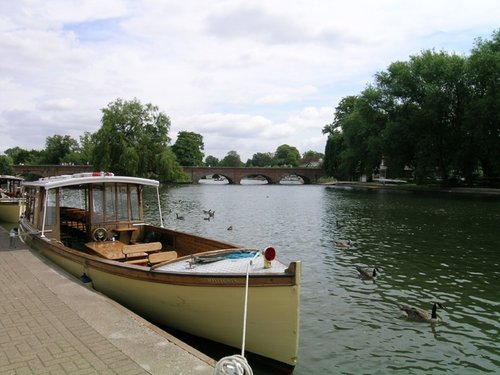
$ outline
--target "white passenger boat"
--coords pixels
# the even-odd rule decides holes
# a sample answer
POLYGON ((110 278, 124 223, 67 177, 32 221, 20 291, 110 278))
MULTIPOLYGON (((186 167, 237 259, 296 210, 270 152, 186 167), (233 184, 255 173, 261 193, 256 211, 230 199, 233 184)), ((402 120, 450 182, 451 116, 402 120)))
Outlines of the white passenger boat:
POLYGON ((304 184, 304 180, 300 177, 296 175, 288 175, 290 176, 286 176, 280 180, 280 184, 289 185, 299 185, 304 184))
POLYGON ((11 223, 17 223, 24 212, 25 208, 25 198, 23 197, 21 184, 23 179, 19 177, 8 175, 0 175, 0 222, 11 223))
POLYGON ((21 239, 45 256, 77 277, 88 280, 95 289, 118 301, 152 322, 237 348, 241 348, 262 358, 271 365, 292 373, 298 357, 301 265, 299 261, 285 265, 274 258, 274 249, 249 249, 207 238, 164 228, 160 208, 158 212, 158 226, 145 223, 143 193, 147 187, 155 189, 159 207, 158 181, 140 178, 119 176, 100 172, 48 178, 24 184, 27 196, 27 210, 19 225, 21 239), (245 310, 245 294, 248 302, 245 310))

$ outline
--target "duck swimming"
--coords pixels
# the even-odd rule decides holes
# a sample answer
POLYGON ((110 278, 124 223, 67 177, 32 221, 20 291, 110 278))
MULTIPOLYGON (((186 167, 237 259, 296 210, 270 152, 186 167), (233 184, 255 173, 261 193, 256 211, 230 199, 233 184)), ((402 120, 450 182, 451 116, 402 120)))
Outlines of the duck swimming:
POLYGON ((379 271, 376 267, 372 269, 368 268, 361 267, 357 266, 356 268, 362 278, 367 279, 372 279, 376 277, 379 271))
POLYGON ((352 242, 349 238, 349 240, 341 240, 335 241, 335 245, 340 248, 350 248, 352 242))
POLYGON ((405 312, 408 318, 415 320, 430 322, 437 322, 438 320, 436 311, 438 307, 445 309, 440 303, 436 302, 433 305, 431 312, 429 312, 423 309, 408 305, 404 304, 400 304, 399 307, 401 310, 405 312))

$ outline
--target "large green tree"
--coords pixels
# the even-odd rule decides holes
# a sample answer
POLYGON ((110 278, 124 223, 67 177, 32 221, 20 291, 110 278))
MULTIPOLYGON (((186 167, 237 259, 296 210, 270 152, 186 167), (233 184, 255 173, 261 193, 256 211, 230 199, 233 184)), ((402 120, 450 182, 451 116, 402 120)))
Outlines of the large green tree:
POLYGON ((391 121, 390 128, 386 134, 389 138, 386 143, 389 146, 385 154, 389 159, 397 158, 399 153, 408 145, 408 137, 402 137, 396 150, 393 142, 397 142, 402 133, 410 134, 414 144, 412 159, 418 179, 421 180, 430 174, 437 172, 441 178, 446 179, 450 171, 456 169, 456 162, 459 154, 463 154, 466 141, 462 129, 464 114, 464 110, 468 100, 468 94, 464 79, 465 59, 461 56, 428 50, 416 56, 412 56, 408 62, 399 62, 392 64, 386 72, 377 75, 377 83, 386 100, 384 108, 387 112, 391 121))
POLYGON ((274 165, 283 166, 291 166, 295 167, 299 166, 301 157, 300 153, 296 147, 285 144, 278 146, 274 154, 274 165))
POLYGON ((219 165, 219 159, 213 156, 214 155, 210 155, 205 158, 205 165, 209 167, 215 167, 219 165))
POLYGON ((178 133, 176 141, 172 147, 172 150, 176 156, 177 160, 181 166, 203 166, 203 161, 204 153, 202 152, 204 148, 203 137, 202 135, 192 132, 182 131, 178 133))
POLYGON ((341 132, 336 130, 328 136, 327 142, 325 148, 325 154, 323 163, 322 168, 328 176, 332 176, 338 179, 345 179, 346 175, 341 169, 341 154, 344 150, 343 143, 343 136, 341 132))
POLYGON ((405 61, 393 62, 387 70, 376 74, 374 84, 370 85, 360 95, 343 98, 336 110, 334 121, 324 127, 323 132, 329 135, 325 151, 324 169, 330 174, 340 174, 346 177, 357 177, 361 174, 375 173, 383 158, 392 176, 397 177, 408 167, 414 171, 417 182, 421 183, 430 178, 438 177, 444 181, 456 175, 463 176, 470 184, 475 172, 482 171, 485 176, 495 177, 500 175, 500 72, 500 32, 496 31, 492 41, 478 40, 470 57, 428 50, 405 61))
POLYGON ((345 169, 345 165, 342 161, 341 156, 345 151, 344 138, 342 131, 344 122, 346 121, 347 117, 351 115, 354 110, 358 96, 348 96, 341 99, 341 100, 335 109, 335 114, 333 122, 324 126, 323 131, 322 129, 323 134, 329 134, 325 148, 325 155, 322 167, 326 174, 341 179, 347 179, 349 174, 345 169))
POLYGON ((0 155, 0 174, 12 175, 13 174, 13 170, 12 166, 13 162, 12 158, 7 155, 0 155))
POLYGON ((77 141, 68 135, 60 136, 62 135, 54 135, 46 138, 45 148, 42 153, 42 158, 39 162, 43 164, 59 164, 65 161, 65 156, 72 153, 77 152, 79 146, 77 141))
POLYGON ((330 159, 334 156, 335 160, 326 161, 325 170, 337 170, 337 174, 352 179, 364 175, 370 175, 379 167, 382 154, 381 134, 386 122, 386 114, 381 108, 382 97, 379 90, 373 87, 368 87, 358 97, 351 96, 340 102, 336 110, 336 118, 333 123, 324 127, 323 132, 330 134, 327 144, 329 149, 324 152, 330 159))
POLYGON ((87 131, 82 135, 80 137, 80 141, 79 156, 82 164, 90 164, 93 158, 95 138, 94 134, 87 131))
POLYGON ((121 99, 117 99, 102 110, 102 126, 93 136, 94 144, 92 162, 97 170, 110 170, 118 174, 157 178, 165 177, 166 172, 162 163, 171 160, 168 131, 170 127, 170 120, 158 107, 148 103, 144 105, 138 100, 125 101, 121 99))
POLYGON ((274 154, 270 152, 265 153, 259 152, 254 154, 251 160, 251 165, 255 167, 265 167, 272 166, 274 161, 274 154))
POLYGON ((309 166, 313 166, 315 164, 319 164, 322 160, 324 158, 324 154, 322 153, 317 152, 313 150, 310 150, 303 153, 301 161, 300 160, 301 165, 309 166))
POLYGON ((233 150, 228 152, 226 156, 220 161, 218 166, 221 167, 242 167, 245 165, 244 164, 241 160, 240 155, 235 151, 233 150))
POLYGON ((477 39, 476 44, 468 61, 466 82, 471 91, 471 97, 470 104, 467 109, 465 131, 471 135, 474 153, 478 160, 486 177, 500 177, 500 171, 500 48, 500 29, 493 33, 492 40, 477 39))
POLYGON ((32 161, 38 159, 40 152, 34 150, 28 151, 17 146, 12 148, 5 150, 5 154, 9 156, 12 160, 13 164, 31 164, 32 161))

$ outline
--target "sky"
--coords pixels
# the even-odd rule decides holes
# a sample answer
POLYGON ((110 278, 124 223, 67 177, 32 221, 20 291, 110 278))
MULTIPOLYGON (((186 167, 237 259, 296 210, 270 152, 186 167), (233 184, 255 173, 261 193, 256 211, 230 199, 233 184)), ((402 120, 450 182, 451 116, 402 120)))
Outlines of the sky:
POLYGON ((493 32, 500 27, 500 0, 349 0, 246 0, 0 0, 0 154, 12 147, 42 150, 49 135, 68 135, 77 140, 86 132, 96 132, 101 126, 102 110, 117 99, 128 100, 138 99, 142 104, 151 103, 170 118, 172 145, 179 131, 190 131, 203 135, 205 156, 211 155, 221 159, 230 151, 236 151, 244 162, 258 152, 274 152, 282 143, 296 147, 301 154, 310 150, 323 153, 327 141, 322 128, 333 121, 335 108, 343 97, 359 93, 393 62, 404 61, 429 49, 468 56, 477 38, 491 39, 493 32))

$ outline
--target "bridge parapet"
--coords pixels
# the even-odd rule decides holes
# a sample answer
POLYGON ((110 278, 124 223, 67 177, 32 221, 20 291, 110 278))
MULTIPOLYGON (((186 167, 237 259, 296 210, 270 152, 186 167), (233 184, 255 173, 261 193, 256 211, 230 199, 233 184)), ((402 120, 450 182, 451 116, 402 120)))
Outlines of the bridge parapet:
MULTIPOLYGON (((303 168, 305 167, 295 168, 291 167, 287 168, 244 167, 239 168, 227 167, 192 167, 184 166, 183 169, 185 173, 189 175, 195 185, 203 177, 216 174, 226 177, 232 184, 239 184, 242 179, 253 176, 263 176, 270 184, 278 184, 283 178, 292 175, 300 176, 306 184, 313 184, 318 183, 320 178, 324 176, 324 171, 320 168, 303 168)), ((94 171, 92 165, 13 165, 14 174, 25 175, 31 174, 45 177, 94 171)))
POLYGON ((320 168, 310 168, 300 167, 296 168, 292 167, 282 168, 250 167, 243 167, 239 168, 229 167, 198 167, 184 166, 183 168, 184 172, 190 176, 193 183, 197 183, 202 178, 209 175, 215 175, 215 174, 226 177, 230 183, 239 184, 242 179, 253 176, 262 176, 267 179, 268 183, 277 184, 285 177, 292 175, 300 176, 306 184, 311 184, 318 183, 320 178, 324 176, 324 171, 320 168))
POLYGON ((78 173, 87 172, 93 172, 93 165, 14 165, 13 168, 15 174, 24 175, 32 174, 37 176, 46 177, 62 175, 78 173))

